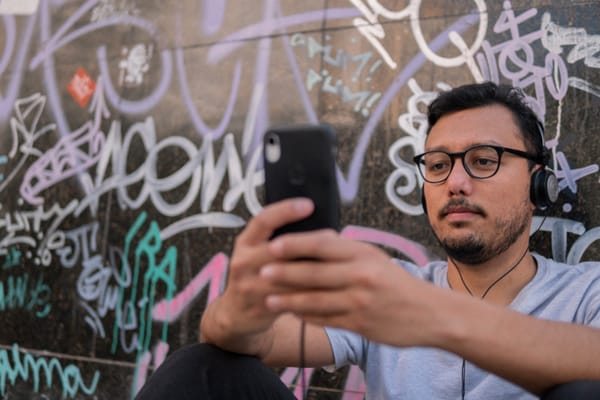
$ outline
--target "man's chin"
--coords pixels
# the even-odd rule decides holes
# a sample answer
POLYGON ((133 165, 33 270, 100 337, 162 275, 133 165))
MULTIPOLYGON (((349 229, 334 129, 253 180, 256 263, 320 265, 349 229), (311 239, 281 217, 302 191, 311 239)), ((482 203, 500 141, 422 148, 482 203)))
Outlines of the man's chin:
POLYGON ((450 248, 444 246, 444 248, 449 258, 450 258, 462 264, 473 265, 481 264, 487 261, 491 258, 484 252, 482 247, 474 247, 450 248))
POLYGON ((449 257, 459 262, 467 264, 477 264, 486 261, 487 255, 486 257, 485 245, 471 232, 466 232, 462 235, 455 235, 451 238, 447 237, 441 240, 438 238, 441 245, 449 257))

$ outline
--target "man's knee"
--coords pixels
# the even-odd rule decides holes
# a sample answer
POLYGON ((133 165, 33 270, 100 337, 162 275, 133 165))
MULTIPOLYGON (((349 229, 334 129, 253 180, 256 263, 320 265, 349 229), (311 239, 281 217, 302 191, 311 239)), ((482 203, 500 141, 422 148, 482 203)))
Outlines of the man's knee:
POLYGON ((275 373, 256 358, 229 352, 208 344, 194 344, 180 349, 171 354, 163 363, 150 377, 135 399, 140 400, 165 399, 218 399, 237 398, 241 399, 266 398, 278 399, 293 398, 291 394, 275 373), (263 397, 266 393, 272 393, 267 397, 263 397))
POLYGON ((589 381, 575 381, 556 386, 544 394, 541 398, 543 400, 560 400, 583 399, 600 399, 600 381, 589 381))

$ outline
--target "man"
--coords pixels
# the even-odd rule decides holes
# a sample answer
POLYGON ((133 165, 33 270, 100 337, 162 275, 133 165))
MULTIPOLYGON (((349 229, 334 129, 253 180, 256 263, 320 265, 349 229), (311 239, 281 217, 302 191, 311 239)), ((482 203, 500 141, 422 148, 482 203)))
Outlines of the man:
MULTIPOLYGON (((268 206, 238 235, 231 260, 228 285, 223 295, 208 306, 201 322, 201 340, 231 352, 255 356, 269 366, 318 366, 358 364, 365 373, 368 399, 511 398, 532 399, 563 383, 584 380, 600 380, 600 264, 589 263, 572 266, 560 264, 529 252, 529 232, 536 203, 543 208, 552 198, 551 180, 536 178, 543 172, 543 139, 536 116, 525 104, 520 90, 488 83, 463 86, 441 95, 429 107, 429 130, 424 153, 415 158, 423 178, 424 205, 434 234, 448 254, 447 262, 435 262, 421 268, 406 262, 395 261, 375 246, 344 239, 334 232, 321 231, 287 235, 268 241, 274 229, 311 214, 313 205, 305 199, 295 199, 268 206), (305 324, 303 349, 300 353, 302 320, 305 324)), ((174 364, 167 360, 154 381, 163 381, 174 364)), ((142 398, 157 387, 152 378, 142 398)))

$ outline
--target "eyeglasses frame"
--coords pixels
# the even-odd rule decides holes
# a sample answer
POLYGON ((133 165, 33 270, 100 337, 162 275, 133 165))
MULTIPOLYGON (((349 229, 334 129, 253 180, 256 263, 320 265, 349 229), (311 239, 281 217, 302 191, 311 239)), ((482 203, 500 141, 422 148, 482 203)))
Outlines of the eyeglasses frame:
POLYGON ((441 150, 433 150, 422 153, 413 157, 413 161, 417 166, 419 173, 426 182, 435 184, 445 182, 451 174, 455 164, 456 158, 460 157, 463 167, 469 176, 475 179, 488 179, 496 175, 500 168, 500 164, 502 159, 502 154, 505 152, 521 157, 542 165, 544 164, 542 157, 533 155, 524 151, 512 148, 502 146, 487 144, 477 144, 479 145, 472 146, 461 152, 448 152, 441 150), (467 165, 465 163, 465 156, 467 152, 480 147, 488 147, 494 149, 498 155, 498 165, 494 173, 486 177, 482 177, 474 176, 467 165), (450 158, 451 162, 450 168, 446 177, 440 180, 432 181, 425 178, 424 173, 419 165, 424 164, 423 157, 428 154, 435 152, 439 152, 447 154, 450 158))

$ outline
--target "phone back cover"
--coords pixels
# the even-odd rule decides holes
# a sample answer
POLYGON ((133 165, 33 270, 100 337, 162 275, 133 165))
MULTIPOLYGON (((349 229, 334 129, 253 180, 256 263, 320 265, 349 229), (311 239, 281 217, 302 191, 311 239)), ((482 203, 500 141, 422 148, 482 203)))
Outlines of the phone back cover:
POLYGON ((275 132, 279 137, 281 149, 281 155, 278 161, 274 163, 264 160, 265 176, 265 198, 267 204, 291 197, 307 197, 312 199, 315 205, 314 213, 306 219, 285 226, 276 231, 274 236, 287 232, 295 232, 326 228, 339 229, 339 220, 340 206, 335 164, 336 143, 333 129, 326 125, 302 125, 271 128, 268 132, 275 132))

